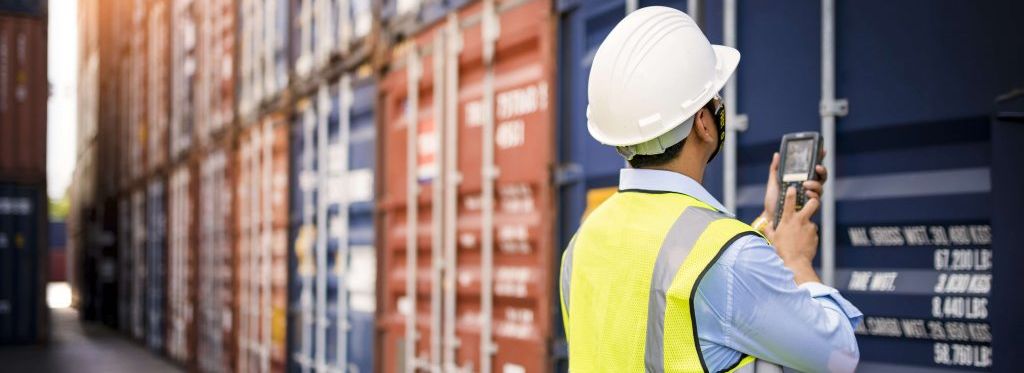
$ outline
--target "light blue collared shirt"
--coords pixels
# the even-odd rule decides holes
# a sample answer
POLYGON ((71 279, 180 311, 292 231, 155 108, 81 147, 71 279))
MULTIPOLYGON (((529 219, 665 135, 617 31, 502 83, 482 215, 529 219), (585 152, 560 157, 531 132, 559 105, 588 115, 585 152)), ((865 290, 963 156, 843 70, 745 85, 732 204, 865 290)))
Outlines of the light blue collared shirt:
MULTIPOLYGON (((833 288, 817 282, 810 282, 797 286, 793 279, 793 273, 785 266, 773 247, 760 236, 746 236, 733 242, 699 282, 694 301, 695 315, 700 347, 709 371, 718 372, 735 364, 745 354, 803 372, 853 372, 860 358, 854 330, 863 317, 862 313, 833 288)), ((675 172, 626 168, 620 171, 620 190, 643 190, 682 193, 697 199, 724 213, 730 214, 707 190, 693 179, 675 172)))

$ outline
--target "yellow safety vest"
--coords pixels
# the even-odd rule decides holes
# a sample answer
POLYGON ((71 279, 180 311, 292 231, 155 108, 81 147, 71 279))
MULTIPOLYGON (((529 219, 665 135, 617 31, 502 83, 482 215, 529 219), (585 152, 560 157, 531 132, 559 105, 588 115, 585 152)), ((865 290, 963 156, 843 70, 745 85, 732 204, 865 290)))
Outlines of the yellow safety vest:
MULTIPOLYGON (((560 276, 560 295, 564 325, 568 343, 570 372, 708 372, 697 340, 693 296, 702 276, 733 241, 743 236, 758 234, 753 228, 720 212, 690 196, 669 192, 622 191, 613 195, 588 216, 563 254, 560 276)), ((753 370, 755 358, 745 356, 727 372, 753 370)))

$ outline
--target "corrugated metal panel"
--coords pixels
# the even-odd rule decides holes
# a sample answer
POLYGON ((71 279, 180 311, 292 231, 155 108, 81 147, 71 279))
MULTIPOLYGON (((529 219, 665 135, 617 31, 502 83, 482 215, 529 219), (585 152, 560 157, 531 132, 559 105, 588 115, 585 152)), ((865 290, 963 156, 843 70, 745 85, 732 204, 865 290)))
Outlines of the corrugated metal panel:
POLYGON ((118 301, 119 329, 128 334, 133 334, 133 302, 135 298, 134 289, 135 269, 133 243, 134 236, 132 215, 133 211, 131 195, 121 196, 118 205, 117 239, 118 245, 118 289, 120 295, 118 301))
POLYGON ((169 108, 170 102, 170 77, 169 68, 171 60, 170 49, 170 37, 168 1, 164 0, 152 0, 147 3, 147 24, 146 85, 146 124, 147 152, 148 170, 154 170, 159 168, 167 162, 168 154, 168 134, 170 114, 169 108))
POLYGON ((197 338, 197 358, 199 370, 205 372, 234 372, 235 333, 237 320, 237 293, 235 289, 236 273, 234 264, 235 258, 232 230, 234 229, 233 210, 234 185, 231 171, 233 162, 228 151, 221 146, 210 151, 200 163, 200 192, 198 206, 199 231, 198 270, 199 293, 198 304, 199 310, 196 318, 197 338))
POLYGON ((234 121, 235 91, 235 63, 236 25, 235 20, 236 4, 235 0, 217 0, 194 2, 199 21, 198 60, 198 91, 196 95, 196 124, 201 142, 206 143, 216 134, 228 127, 234 121))
POLYGON ((239 57, 240 81, 238 87, 238 110, 243 117, 254 118, 262 105, 278 98, 280 93, 287 88, 289 81, 289 0, 239 0, 239 28, 240 38, 239 57))
POLYGON ((148 62, 147 33, 148 29, 146 1, 142 0, 135 0, 133 8, 129 49, 128 96, 125 104, 129 111, 127 120, 128 168, 128 180, 133 181, 142 177, 147 163, 148 126, 147 122, 149 118, 146 112, 148 105, 148 62))
POLYGON ((159 351, 163 351, 166 328, 166 297, 167 267, 166 257, 167 247, 167 223, 165 181, 159 178, 149 182, 146 211, 146 311, 146 330, 147 344, 151 348, 159 351))
POLYGON ((132 238, 131 249, 132 274, 130 302, 131 325, 132 337, 142 341, 146 334, 146 295, 147 285, 146 238, 147 234, 146 209, 146 192, 143 188, 133 192, 131 196, 131 234, 132 238))
POLYGON ((283 372, 286 356, 287 267, 288 127, 284 115, 271 115, 246 130, 241 136, 238 151, 238 175, 236 193, 238 197, 238 270, 239 280, 238 371, 243 372, 283 372))
POLYGON ((168 275, 167 286, 168 318, 167 351, 172 358, 183 363, 190 364, 195 354, 194 324, 195 274, 198 262, 195 258, 195 216, 193 170, 191 164, 186 163, 177 167, 170 176, 169 181, 168 218, 168 275))
POLYGON ((554 159, 553 146, 552 79, 554 75, 554 37, 550 2, 536 1, 502 3, 497 17, 486 11, 488 3, 471 5, 447 22, 416 37, 416 49, 404 48, 409 53, 423 52, 422 79, 407 74, 416 61, 415 54, 394 57, 396 67, 382 84, 383 115, 381 133, 388 156, 384 158, 382 258, 386 272, 380 274, 384 293, 380 317, 384 332, 382 370, 395 372, 412 363, 421 368, 436 367, 513 371, 545 371, 548 364, 548 347, 553 309, 554 227, 552 174, 554 159), (410 258, 409 241, 420 251, 432 254, 430 261, 410 258), (422 337, 406 346, 412 322, 422 337), (483 31, 494 37, 500 23, 500 36, 494 45, 484 42, 483 31), (413 215, 407 197, 423 209, 413 215), (407 286, 418 292, 415 298, 408 296, 407 286), (464 19, 469 25, 456 26, 464 19))
POLYGON ((376 86, 368 74, 344 75, 336 85, 322 86, 317 95, 301 101, 297 105, 293 128, 291 225, 293 240, 291 286, 291 359, 293 370, 373 372, 375 328, 374 324, 376 271, 373 222, 374 160, 376 136, 374 109, 376 86))
POLYGON ((355 57, 362 57, 359 49, 364 45, 373 25, 373 12, 370 0, 292 0, 293 17, 292 48, 294 69, 298 79, 319 79, 316 73, 323 70, 334 60, 355 57))
POLYGON ((0 180, 27 183, 38 183, 46 179, 46 101, 48 96, 46 38, 46 20, 0 16, 0 124, 0 176, 0 180))
POLYGON ((6 0, 0 3, 0 13, 6 13, 15 14, 23 16, 42 16, 46 14, 47 10, 48 0, 6 0))
POLYGON ((45 219, 46 207, 42 202, 45 191, 40 187, 35 187, 11 184, 0 184, 0 280, 0 345, 39 342, 43 337, 44 309, 42 293, 44 278, 42 254, 46 253, 45 219))
POLYGON ((197 64, 197 23, 196 10, 198 2, 191 0, 173 0, 171 4, 171 25, 174 32, 171 32, 171 61, 170 65, 171 95, 171 106, 169 150, 172 160, 180 157, 191 148, 193 139, 195 123, 195 102, 199 93, 196 88, 197 64))

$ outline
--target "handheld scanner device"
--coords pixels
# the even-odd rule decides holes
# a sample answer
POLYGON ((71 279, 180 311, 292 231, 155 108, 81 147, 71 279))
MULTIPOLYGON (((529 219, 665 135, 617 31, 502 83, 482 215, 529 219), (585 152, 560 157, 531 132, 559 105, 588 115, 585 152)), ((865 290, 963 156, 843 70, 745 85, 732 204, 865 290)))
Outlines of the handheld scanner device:
POLYGON ((817 174, 814 167, 820 164, 821 160, 820 153, 822 145, 821 135, 817 132, 809 131, 786 134, 782 137, 779 153, 781 157, 778 175, 779 190, 774 224, 777 225, 782 215, 786 192, 789 187, 794 187, 797 193, 796 210, 802 209, 807 200, 803 185, 804 181, 817 180, 817 174))

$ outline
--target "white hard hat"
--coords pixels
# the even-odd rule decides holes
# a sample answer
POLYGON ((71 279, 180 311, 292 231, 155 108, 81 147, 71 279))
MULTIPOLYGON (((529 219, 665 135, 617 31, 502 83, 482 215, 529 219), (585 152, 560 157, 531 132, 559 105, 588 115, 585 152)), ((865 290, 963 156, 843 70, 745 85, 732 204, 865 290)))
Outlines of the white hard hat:
POLYGON ((683 140, 691 131, 694 115, 721 90, 734 71, 740 58, 739 52, 733 48, 711 44, 690 16, 671 7, 652 6, 633 11, 617 24, 597 50, 589 77, 587 119, 589 133, 601 143, 618 147, 628 159, 634 154, 660 154, 667 148, 683 140))

